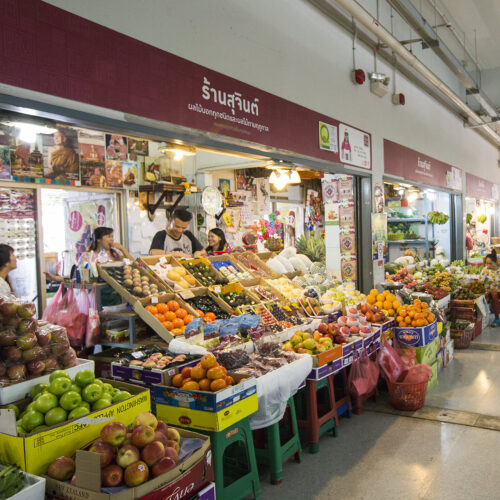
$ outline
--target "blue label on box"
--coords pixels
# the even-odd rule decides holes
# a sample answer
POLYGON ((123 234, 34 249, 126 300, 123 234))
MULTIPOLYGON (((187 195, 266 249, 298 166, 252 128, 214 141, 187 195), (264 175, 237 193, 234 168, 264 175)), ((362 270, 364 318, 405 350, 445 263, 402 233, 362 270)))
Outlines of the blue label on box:
POLYGON ((364 339, 363 338, 357 339, 359 340, 354 341, 354 348, 355 350, 359 350, 359 349, 363 348, 364 339))
POLYGON ((313 368, 307 378, 311 380, 320 380, 330 375, 339 371, 342 367, 342 359, 340 358, 335 360, 328 364, 324 365, 320 367, 313 368))
POLYGON ((433 323, 427 326, 418 328, 394 328, 396 338, 400 343, 411 346, 423 346, 433 341, 437 335, 437 323, 435 320, 433 323))
POLYGON ((354 348, 354 343, 348 343, 350 344, 343 345, 342 348, 342 356, 344 357, 352 353, 354 348))

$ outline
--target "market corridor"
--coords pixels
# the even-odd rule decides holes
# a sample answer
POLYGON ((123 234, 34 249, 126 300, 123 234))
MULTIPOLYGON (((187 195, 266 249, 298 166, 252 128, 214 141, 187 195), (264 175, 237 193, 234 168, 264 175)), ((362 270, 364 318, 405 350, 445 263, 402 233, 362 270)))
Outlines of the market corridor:
MULTIPOLYGON (((437 385, 428 392, 422 418, 417 418, 370 410, 349 420, 342 418, 337 438, 323 437, 320 442, 320 453, 312 455, 305 452, 302 464, 288 463, 283 470, 283 483, 279 486, 271 486, 267 477, 261 477, 262 498, 331 499, 426 499, 464 499, 469 498, 491 500, 500 498, 500 478, 498 474, 498 451, 500 447, 500 432, 484 426, 500 428, 500 351, 490 350, 500 346, 500 330, 488 328, 473 343, 470 349, 455 352, 455 358, 439 377, 437 385), (453 418, 468 425, 426 419, 443 412, 429 412, 425 415, 427 409, 461 410, 450 413, 453 418), (484 415, 498 418, 486 419, 484 415)), ((384 408, 389 412, 395 412, 383 397, 373 408, 384 408)))

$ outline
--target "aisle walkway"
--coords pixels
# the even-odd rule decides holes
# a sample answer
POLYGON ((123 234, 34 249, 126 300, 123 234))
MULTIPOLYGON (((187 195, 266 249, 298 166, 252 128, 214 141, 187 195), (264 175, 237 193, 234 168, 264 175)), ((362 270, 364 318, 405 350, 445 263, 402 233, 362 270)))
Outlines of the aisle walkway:
MULTIPOLYGON (((261 477, 262 499, 333 499, 366 500, 370 499, 405 500, 442 500, 453 499, 500 500, 500 476, 497 471, 500 446, 500 432, 468 425, 459 425, 371 411, 366 411, 363 415, 341 420, 338 438, 323 437, 320 442, 320 452, 313 456, 305 451, 302 464, 289 463, 284 466, 283 484, 272 487, 266 474, 261 477)), ((457 351, 455 360, 440 374, 439 383, 427 394, 426 406, 480 413, 500 417, 500 351, 472 349, 457 351)), ((483 345, 494 344, 500 346, 500 328, 486 330, 475 342, 483 345)))

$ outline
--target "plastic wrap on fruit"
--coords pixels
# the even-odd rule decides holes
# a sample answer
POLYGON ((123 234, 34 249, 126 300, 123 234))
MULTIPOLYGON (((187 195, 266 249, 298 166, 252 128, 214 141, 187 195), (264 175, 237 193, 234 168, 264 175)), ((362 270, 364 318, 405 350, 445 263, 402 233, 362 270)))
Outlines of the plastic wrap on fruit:
POLYGON ((245 350, 241 349, 237 349, 235 350, 218 352, 216 355, 217 361, 228 370, 232 371, 246 365, 246 364, 250 362, 250 358, 248 354, 245 350))
POLYGON ((206 339, 215 338, 219 336, 219 329, 221 325, 221 320, 212 323, 206 324, 202 327, 204 339, 206 339))
POLYGON ((282 345, 279 340, 273 341, 268 341, 264 338, 255 343, 255 348, 257 353, 262 356, 267 356, 280 357, 282 350, 282 345))
POLYGON ((254 314, 248 313, 238 317, 239 327, 239 333, 245 333, 250 328, 256 328, 261 324, 262 320, 261 316, 254 314))
POLYGON ((219 328, 219 338, 223 339, 228 336, 232 335, 236 336, 239 331, 239 320, 237 316, 228 320, 222 321, 219 328))
POLYGON ((204 324, 204 319, 200 317, 196 317, 198 318, 193 319, 186 327, 184 331, 184 337, 189 338, 200 333, 201 332, 201 328, 204 324))

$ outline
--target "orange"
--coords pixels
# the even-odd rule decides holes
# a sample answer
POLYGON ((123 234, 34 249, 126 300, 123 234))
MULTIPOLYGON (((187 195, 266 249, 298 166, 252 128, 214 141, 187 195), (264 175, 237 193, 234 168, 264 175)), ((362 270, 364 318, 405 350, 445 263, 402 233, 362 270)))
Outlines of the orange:
POLYGON ((157 308, 159 313, 166 314, 164 313, 168 312, 168 306, 164 303, 158 303, 157 308))
POLYGON ((396 310, 400 307, 400 305, 398 301, 397 300, 393 300, 392 304, 392 308, 396 310))
POLYGON ((146 310, 147 310, 152 314, 154 315, 158 313, 158 310, 156 306, 152 305, 148 305, 147 307, 146 305, 146 310))
POLYGON ((184 378, 196 378, 191 376, 192 367, 187 366, 183 368, 182 367, 181 374, 183 377, 184 378))
POLYGON ((200 387, 198 383, 194 381, 191 381, 184 383, 181 387, 182 390, 188 390, 193 391, 200 390, 200 387))
POLYGON ((383 309, 383 302, 379 301, 377 301, 375 305, 380 309, 383 309))
POLYGON ((194 317, 193 316, 188 314, 188 315, 185 316, 184 320, 184 324, 187 325, 192 321, 193 321, 194 317))
POLYGON ((184 333, 182 329, 177 328, 173 328, 175 329, 170 330, 172 334, 172 335, 176 336, 181 335, 184 333))
POLYGON ((213 367, 208 369, 207 372, 207 378, 212 379, 210 380, 219 379, 225 377, 225 374, 221 366, 215 366, 213 367))
POLYGON ((161 322, 166 321, 165 315, 160 313, 158 313, 155 315, 156 319, 157 319, 161 322))
POLYGON ((164 324, 165 328, 170 331, 172 331, 174 328, 173 322, 169 321, 165 321, 164 324))
POLYGON ((168 330, 169 330, 170 322, 164 321, 162 322, 162 326, 168 330))
POLYGON ((204 312, 199 309, 195 310, 195 311, 198 315, 202 317, 204 316, 204 312))
POLYGON ((386 300, 383 303, 383 309, 387 310, 391 308, 392 307, 392 303, 390 301, 386 300))
POLYGON ((173 321, 174 329, 182 329, 184 326, 184 321, 182 319, 178 318, 177 318, 173 321))
POLYGON ((174 300, 172 300, 168 302, 167 305, 169 309, 169 310, 174 312, 178 310, 179 308, 180 307, 178 302, 174 300))
POLYGON ((216 319, 216 317, 214 313, 212 312, 207 312, 203 317, 204 320, 209 323, 215 321, 216 319))
POLYGON ((209 391, 210 389, 211 380, 207 378, 204 378, 199 381, 200 390, 205 391, 209 391))
POLYGON ((183 383, 183 379, 182 374, 178 373, 172 379, 172 385, 176 387, 181 387, 183 383))
POLYGON ((410 318, 414 318, 415 314, 415 311, 414 310, 410 310, 408 314, 408 315, 410 318))
POLYGON ((407 316, 407 312, 406 309, 400 308, 398 311, 399 315, 403 317, 403 318, 407 316))
POLYGON ((388 308, 388 312, 387 310, 389 316, 392 317, 395 315, 395 310, 391 308, 389 310, 388 308))
POLYGON ((178 318, 183 319, 187 316, 187 311, 185 309, 179 308, 175 313, 178 318))
POLYGON ((165 315, 166 321, 170 321, 173 322, 176 318, 176 314, 174 312, 170 311, 169 311, 165 313, 165 315))
POLYGON ((369 295, 366 300, 368 304, 371 304, 369 305, 375 304, 376 300, 375 296, 369 295))
POLYGON ((191 377, 196 380, 200 380, 206 377, 206 370, 200 365, 202 364, 197 364, 196 366, 191 369, 190 374, 191 377))
POLYGON ((200 361, 201 366, 205 369, 209 369, 216 366, 217 364, 216 358, 211 354, 207 354, 203 355, 200 361))
POLYGON ((379 294, 378 296, 377 294, 377 302, 381 302, 383 303, 385 299, 385 296, 383 294, 379 294))
POLYGON ((219 366, 222 368, 224 374, 224 378, 227 374, 227 369, 223 366, 219 366))
POLYGON ((417 327, 417 320, 413 320, 411 323, 412 328, 413 327, 417 327))
POLYGON ((224 379, 222 378, 218 378, 220 379, 213 380, 210 385, 210 387, 211 391, 215 392, 223 389, 227 387, 227 385, 224 379))
POLYGON ((402 316, 397 316, 396 321, 398 323, 400 323, 405 320, 404 319, 402 316))
POLYGON ((421 305, 422 309, 428 309, 429 306, 428 305, 426 302, 423 302, 421 305))
POLYGON ((411 322, 411 318, 410 316, 406 316, 405 318, 405 322, 408 326, 411 322))
POLYGON ((225 381, 228 386, 233 385, 235 385, 235 380, 230 376, 226 376, 225 379, 225 381))

